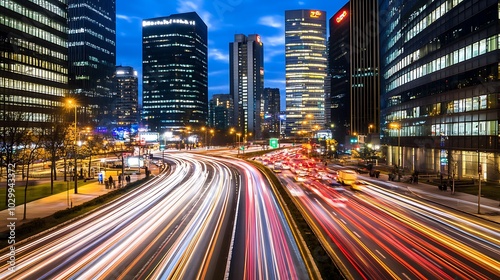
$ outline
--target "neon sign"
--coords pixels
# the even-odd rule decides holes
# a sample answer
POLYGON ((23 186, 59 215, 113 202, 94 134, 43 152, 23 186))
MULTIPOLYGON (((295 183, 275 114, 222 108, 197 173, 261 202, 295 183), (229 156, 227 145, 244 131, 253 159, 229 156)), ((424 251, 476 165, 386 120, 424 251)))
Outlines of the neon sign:
POLYGON ((310 17, 313 18, 318 18, 322 15, 321 11, 310 11, 310 17))
POLYGON ((343 11, 338 17, 335 18, 337 19, 335 19, 337 23, 340 23, 347 15, 347 11, 343 11))

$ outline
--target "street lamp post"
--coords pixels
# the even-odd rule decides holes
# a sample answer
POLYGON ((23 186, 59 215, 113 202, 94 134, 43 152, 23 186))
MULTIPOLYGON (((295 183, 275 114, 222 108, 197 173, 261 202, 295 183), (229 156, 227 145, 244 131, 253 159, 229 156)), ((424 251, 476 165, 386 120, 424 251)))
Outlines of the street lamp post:
POLYGON ((214 129, 211 129, 210 132, 211 135, 209 143, 209 147, 210 147, 212 143, 212 139, 214 134, 214 129))
POLYGON ((78 192, 78 185, 77 166, 77 105, 75 101, 71 99, 67 101, 70 107, 74 107, 74 130, 75 136, 74 134, 75 139, 74 144, 74 193, 77 194, 78 192))
POLYGON ((398 130, 398 168, 402 167, 401 166, 401 153, 400 149, 401 149, 400 141, 400 137, 401 125, 399 124, 391 124, 391 127, 398 130))
POLYGON ((478 157, 478 214, 482 213, 481 212, 480 200, 481 196, 481 181, 482 169, 480 159, 480 152, 479 150, 477 151, 478 157))
POLYGON ((237 151, 238 149, 238 155, 240 152, 240 146, 239 148, 240 143, 240 139, 241 133, 236 133, 237 137, 238 135, 238 140, 236 145, 237 151))
POLYGON ((204 127, 202 127, 201 130, 205 132, 204 143, 204 144, 206 150, 208 148, 207 143, 208 143, 207 140, 208 128, 204 127))

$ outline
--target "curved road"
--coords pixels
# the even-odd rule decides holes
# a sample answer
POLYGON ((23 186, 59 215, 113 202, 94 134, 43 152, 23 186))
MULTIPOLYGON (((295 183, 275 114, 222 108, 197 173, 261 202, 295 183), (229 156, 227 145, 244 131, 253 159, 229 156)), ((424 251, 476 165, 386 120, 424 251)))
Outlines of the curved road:
POLYGON ((309 276, 287 222, 267 182, 260 173, 251 166, 241 161, 230 159, 222 159, 187 153, 169 153, 167 159, 172 167, 167 174, 162 174, 143 186, 71 223, 58 227, 25 242, 16 244, 16 272, 9 271, 6 263, 9 256, 5 252, 0 258, 0 279, 184 279, 305 279, 309 276))

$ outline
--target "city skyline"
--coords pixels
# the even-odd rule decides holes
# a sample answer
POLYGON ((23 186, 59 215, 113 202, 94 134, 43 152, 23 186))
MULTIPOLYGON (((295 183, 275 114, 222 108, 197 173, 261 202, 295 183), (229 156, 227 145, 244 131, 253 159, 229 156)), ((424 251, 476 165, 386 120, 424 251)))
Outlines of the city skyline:
POLYGON ((142 97, 142 68, 141 53, 142 19, 166 16, 173 14, 196 11, 208 26, 208 71, 209 75, 208 88, 208 94, 209 98, 218 93, 229 93, 229 43, 234 40, 234 34, 260 34, 264 45, 264 87, 279 88, 281 93, 282 109, 284 109, 285 81, 285 42, 284 19, 286 10, 301 9, 316 9, 325 11, 328 19, 349 1, 330 2, 302 1, 267 3, 263 6, 261 1, 217 1, 213 2, 205 0, 161 2, 157 0, 148 0, 139 6, 117 1, 117 65, 131 66, 139 72, 139 92, 142 97))

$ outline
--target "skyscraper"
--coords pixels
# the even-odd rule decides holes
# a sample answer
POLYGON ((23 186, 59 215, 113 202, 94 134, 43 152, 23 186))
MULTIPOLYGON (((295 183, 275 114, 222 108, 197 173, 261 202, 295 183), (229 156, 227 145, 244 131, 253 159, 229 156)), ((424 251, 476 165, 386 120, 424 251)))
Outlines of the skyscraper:
POLYGON ((215 129, 224 131, 228 131, 232 125, 232 121, 234 112, 233 99, 230 94, 214 94, 210 100, 209 113, 209 127, 215 128, 215 129))
POLYGON ((30 2, 19 0, 12 1, 1 1, 0 6, 0 127, 12 127, 24 125, 34 127, 48 127, 56 119, 55 114, 61 111, 67 91, 68 78, 67 33, 67 6, 66 1, 40 1, 30 2))
POLYGON ((389 163, 396 164, 411 170, 434 170, 452 176, 477 178, 479 173, 483 180, 499 181, 500 177, 498 170, 500 159, 499 119, 500 77, 499 65, 500 59, 500 21, 498 13, 499 0, 484 0, 480 1, 466 0, 450 1, 442 0, 426 2, 416 1, 382 0, 379 9, 385 13, 380 23, 381 71, 384 77, 382 87, 381 119, 383 142, 388 148, 386 152, 389 163))
POLYGON ((208 116, 208 77, 207 54, 207 26, 195 12, 191 12, 150 19, 146 19, 142 21, 143 30, 143 117, 150 131, 161 132, 179 130, 188 126, 199 127, 206 125, 208 116))
POLYGON ((262 110, 264 116, 262 125, 263 129, 263 138, 276 137, 276 138, 280 137, 280 92, 279 88, 264 88, 262 99, 262 110))
POLYGON ((325 102, 330 104, 329 109, 327 106, 326 110, 330 111, 330 119, 326 119, 326 123, 330 125, 333 137, 341 145, 345 143, 346 136, 350 133, 351 114, 350 97, 351 92, 350 81, 350 30, 350 3, 348 2, 333 16, 329 19, 329 33, 328 68, 329 78, 327 76, 325 90, 330 89, 327 93, 329 99, 325 102))
POLYGON ((116 60, 116 5, 115 0, 102 1, 84 0, 68 0, 69 50, 69 80, 70 92, 79 104, 79 122, 92 125, 105 126, 113 122, 112 115, 112 86, 116 60))
POLYGON ((131 66, 117 66, 115 76, 115 87, 116 101, 115 105, 116 119, 116 126, 130 129, 132 125, 138 124, 138 79, 137 72, 131 66))
POLYGON ((236 130, 242 133, 242 135, 252 135, 258 139, 261 137, 261 124, 262 116, 260 111, 261 107, 261 101, 264 85, 264 74, 263 45, 259 35, 255 34, 249 35, 248 37, 242 34, 235 34, 234 41, 229 44, 230 52, 230 93, 233 97, 234 103, 234 115, 233 119, 236 130))
POLYGON ((325 104, 324 81, 326 74, 327 63, 326 50, 326 12, 315 10, 290 10, 285 12, 285 43, 286 65, 286 134, 296 136, 304 133, 308 134, 312 132, 313 127, 318 126, 323 127, 325 123, 325 104))
POLYGON ((379 131, 380 111, 379 45, 378 18, 378 1, 374 0, 350 0, 350 24, 351 28, 350 45, 350 74, 349 72, 351 90, 350 95, 351 117, 350 126, 350 133, 357 135, 365 135, 379 131))

